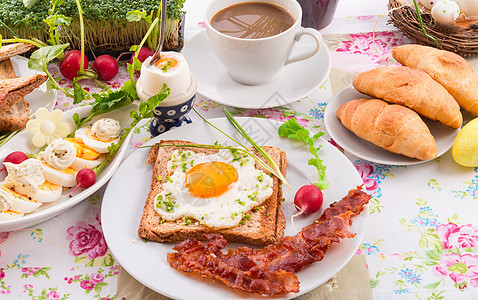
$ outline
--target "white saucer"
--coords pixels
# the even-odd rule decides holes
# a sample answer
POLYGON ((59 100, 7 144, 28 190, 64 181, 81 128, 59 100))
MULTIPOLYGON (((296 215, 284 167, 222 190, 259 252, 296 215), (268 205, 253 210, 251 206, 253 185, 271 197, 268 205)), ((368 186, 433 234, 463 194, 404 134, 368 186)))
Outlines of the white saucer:
MULTIPOLYGON (((389 152, 371 143, 360 138, 343 126, 336 114, 336 112, 339 106, 353 99, 373 98, 367 95, 362 94, 357 91, 351 86, 344 89, 328 102, 324 115, 324 122, 328 133, 341 147, 350 153, 362 159, 377 163, 389 165, 412 165, 427 162, 424 161, 389 152)), ((452 147, 454 140, 460 129, 455 129, 442 124, 437 121, 433 121, 423 117, 422 119, 428 127, 435 140, 439 156, 445 153, 452 147)))
MULTIPOLYGON (((309 95, 321 86, 328 77, 331 67, 331 60, 329 52, 324 42, 320 42, 320 49, 317 54, 308 59, 285 66, 278 78, 269 83, 257 86, 249 86, 238 83, 231 78, 212 50, 205 30, 198 33, 185 44, 182 53, 187 60, 192 74, 196 77, 198 85, 198 92, 209 99, 222 104, 242 108, 267 108, 279 106, 295 102, 309 95)), ((305 37, 295 45, 293 53, 304 53, 315 43, 305 37)))

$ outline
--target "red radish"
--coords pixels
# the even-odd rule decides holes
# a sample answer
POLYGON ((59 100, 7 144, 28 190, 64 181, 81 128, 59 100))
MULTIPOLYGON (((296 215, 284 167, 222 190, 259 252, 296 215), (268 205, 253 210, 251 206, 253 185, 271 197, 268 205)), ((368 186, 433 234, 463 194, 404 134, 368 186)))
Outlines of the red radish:
POLYGON ((116 59, 109 55, 105 54, 100 56, 95 59, 92 65, 93 70, 95 70, 99 75, 99 77, 105 81, 108 81, 114 78, 117 74, 119 69, 118 64, 116 59))
MULTIPOLYGON (((80 66, 81 60, 80 62, 81 52, 78 50, 72 50, 68 51, 64 58, 60 63, 59 67, 60 71, 61 74, 68 79, 73 80, 74 78, 78 76, 78 71, 80 71, 80 66)), ((83 55, 84 65, 85 70, 88 66, 88 60, 85 55, 84 57, 83 55)))
POLYGON ((301 187, 296 193, 294 199, 294 203, 295 207, 300 211, 291 217, 291 220, 295 230, 293 219, 298 216, 303 215, 307 216, 316 212, 320 209, 323 203, 323 194, 321 190, 317 186, 313 184, 309 184, 301 187))
MULTIPOLYGON (((154 53, 151 49, 144 47, 142 47, 139 52, 137 57, 140 62, 142 63, 149 57, 154 55, 154 53)), ((133 64, 133 62, 134 52, 131 58, 129 63, 132 64, 133 64)))
MULTIPOLYGON (((28 159, 29 157, 23 152, 19 151, 15 151, 6 156, 3 162, 9 162, 15 164, 19 164, 28 159)), ((0 172, 6 170, 5 167, 0 170, 0 172)))
POLYGON ((87 188, 91 187, 96 181, 96 175, 94 171, 90 169, 85 168, 77 172, 76 176, 76 180, 78 184, 69 194, 64 197, 68 197, 70 196, 75 192, 78 187, 87 188))

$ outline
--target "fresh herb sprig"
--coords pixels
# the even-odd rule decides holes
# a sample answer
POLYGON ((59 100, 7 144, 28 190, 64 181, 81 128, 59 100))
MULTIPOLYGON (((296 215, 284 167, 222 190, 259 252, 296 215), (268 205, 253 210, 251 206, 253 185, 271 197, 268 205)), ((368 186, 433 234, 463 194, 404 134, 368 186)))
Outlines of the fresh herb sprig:
POLYGON ((246 146, 223 131, 203 117, 197 110, 193 108, 193 109, 199 117, 209 125, 240 146, 249 155, 258 163, 268 171, 274 175, 282 181, 286 186, 290 188, 290 186, 287 181, 285 177, 281 172, 279 168, 272 158, 247 134, 232 116, 228 110, 223 107, 223 111, 228 119, 234 127, 265 159, 269 162, 270 166, 266 163, 258 156, 253 152, 249 150, 247 146, 246 146))
POLYGON ((321 146, 315 147, 314 143, 317 139, 326 133, 320 131, 315 134, 316 135, 310 136, 310 131, 303 127, 297 122, 296 118, 292 118, 286 122, 279 127, 278 133, 280 137, 285 137, 303 142, 308 145, 309 152, 315 157, 309 159, 308 164, 315 167, 318 173, 318 180, 314 184, 321 190, 327 188, 329 184, 326 182, 325 173, 326 167, 321 159, 318 154, 320 150, 321 146))
POLYGON ((133 120, 129 127, 125 129, 118 143, 111 144, 108 148, 109 153, 105 159, 101 164, 96 167, 92 169, 96 174, 99 174, 107 163, 109 163, 119 149, 120 145, 122 144, 133 128, 137 126, 140 121, 144 119, 148 119, 153 117, 153 112, 156 107, 170 95, 170 88, 164 83, 162 87, 158 94, 149 98, 146 102, 141 102, 138 108, 138 111, 134 110, 130 111, 130 116, 133 120))

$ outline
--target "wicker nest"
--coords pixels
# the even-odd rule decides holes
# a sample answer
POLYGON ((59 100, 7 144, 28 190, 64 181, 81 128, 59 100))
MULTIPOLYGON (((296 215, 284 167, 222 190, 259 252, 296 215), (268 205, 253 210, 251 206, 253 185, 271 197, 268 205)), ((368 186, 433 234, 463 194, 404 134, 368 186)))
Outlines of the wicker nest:
MULTIPOLYGON (((436 39, 441 49, 451 51, 459 54, 463 56, 474 56, 478 54, 478 24, 476 22, 460 22, 459 26, 444 26, 437 23, 432 19, 430 12, 422 7, 420 11, 423 25, 427 33, 436 39)), ((435 41, 426 37, 422 31, 415 8, 411 0, 389 0, 388 8, 391 21, 398 29, 415 42, 420 44, 437 47, 435 41)))

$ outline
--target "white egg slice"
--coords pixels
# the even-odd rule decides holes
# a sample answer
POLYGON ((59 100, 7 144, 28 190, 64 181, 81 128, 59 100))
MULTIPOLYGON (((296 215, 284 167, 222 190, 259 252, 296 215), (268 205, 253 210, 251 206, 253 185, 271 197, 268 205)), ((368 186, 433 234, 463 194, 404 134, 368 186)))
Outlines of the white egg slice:
POLYGON ((75 139, 80 142, 84 144, 88 147, 95 150, 96 151, 102 153, 108 153, 108 147, 113 143, 118 143, 119 139, 119 137, 105 141, 101 140, 93 134, 90 128, 85 127, 78 129, 75 133, 75 139))
POLYGON ((73 187, 77 185, 76 179, 76 175, 77 171, 71 168, 70 167, 64 170, 59 170, 52 167, 46 164, 42 164, 44 165, 44 174, 45 180, 53 184, 65 187, 73 187))
POLYGON ((45 181, 43 184, 39 185, 37 191, 33 191, 30 189, 25 188, 21 186, 15 186, 14 189, 16 192, 27 197, 42 203, 48 202, 52 202, 57 200, 61 197, 62 191, 62 186, 58 185, 45 181))
POLYGON ((17 212, 9 210, 5 211, 1 211, 0 209, 0 221, 6 221, 18 219, 22 217, 25 214, 17 212))
POLYGON ((25 196, 18 193, 2 184, 0 193, 2 198, 6 199, 10 204, 9 210, 11 210, 20 213, 29 213, 35 210, 40 207, 42 203, 31 199, 25 196))
POLYGON ((81 159, 83 158, 76 157, 73 163, 70 167, 75 170, 80 170, 86 168, 91 169, 97 166, 102 163, 105 159, 105 155, 100 155, 97 159, 93 160, 81 159))

